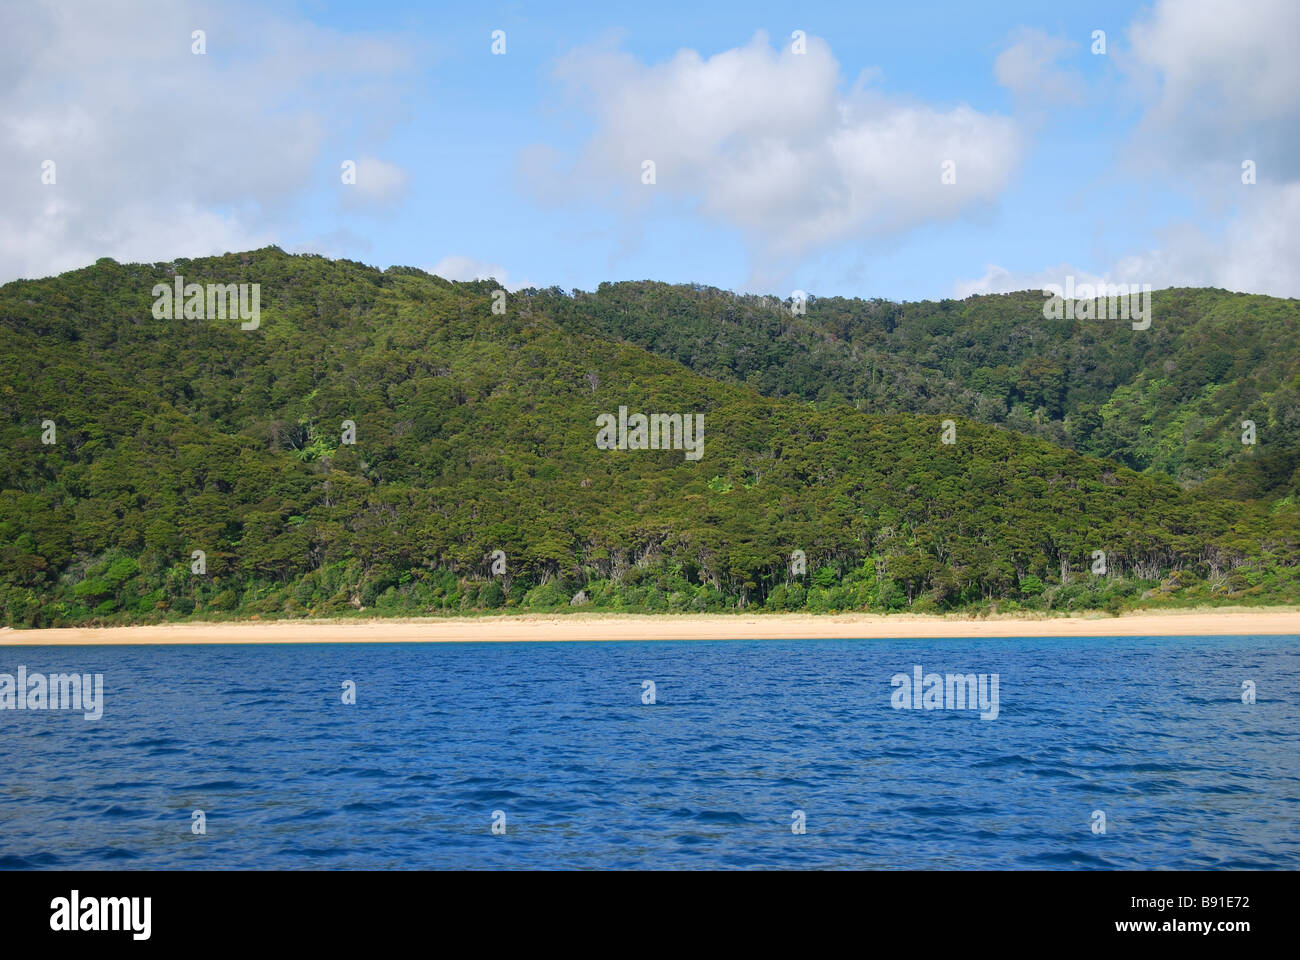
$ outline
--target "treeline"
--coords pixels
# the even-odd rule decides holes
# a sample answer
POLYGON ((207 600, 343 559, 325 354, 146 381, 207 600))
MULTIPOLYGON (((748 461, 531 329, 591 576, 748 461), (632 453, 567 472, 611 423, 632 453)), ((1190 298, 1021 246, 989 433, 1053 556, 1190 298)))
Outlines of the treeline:
MULTIPOLYGON (((790 300, 743 295, 708 287, 641 282, 603 284, 594 292, 528 291, 568 327, 632 342, 711 377, 745 383, 768 396, 798 398, 830 406, 847 404, 863 411, 960 415, 1034 436, 1140 470, 1157 470, 1189 485, 1207 481, 1256 453, 1241 442, 1243 420, 1252 420, 1267 448, 1300 450, 1300 302, 1207 289, 1173 289, 1154 292, 1151 327, 1135 331, 1128 320, 1046 320, 1043 295, 1033 292, 909 303, 810 296, 801 315, 792 312, 790 300)), ((1277 488, 1246 491, 1263 497, 1280 493, 1277 488)), ((1288 490, 1296 492, 1300 477, 1287 476, 1288 490)))
POLYGON ((1077 609, 1178 602, 1300 602, 1297 507, 1286 491, 1297 463, 1263 428, 1256 456, 1198 489, 946 411, 875 416, 843 403, 771 398, 719 371, 691 372, 680 357, 657 357, 584 315, 583 298, 542 290, 507 296, 505 314, 493 313, 495 283, 452 283, 405 267, 386 270, 269 250, 150 266, 105 262, 55 278, 0 287, 0 604, 6 624, 28 626, 182 618, 581 609, 665 611, 1014 608, 1077 609), (245 332, 236 321, 153 318, 150 290, 177 274, 194 283, 261 283, 261 326, 245 332), (622 406, 641 413, 702 413, 704 457, 692 462, 679 450, 599 450, 595 419, 622 406), (955 443, 941 443, 944 419, 952 419, 955 443), (1264 486, 1277 495, 1234 500, 1264 486), (344 443, 345 420, 355 425, 355 443, 344 443))

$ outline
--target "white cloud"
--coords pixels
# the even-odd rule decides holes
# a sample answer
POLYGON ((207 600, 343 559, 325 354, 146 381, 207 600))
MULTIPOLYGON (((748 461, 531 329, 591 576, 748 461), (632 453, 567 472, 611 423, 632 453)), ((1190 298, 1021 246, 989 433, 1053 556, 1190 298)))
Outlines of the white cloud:
POLYGON ((1282 297, 1300 297, 1300 181, 1278 186, 1261 184, 1239 188, 1245 196, 1238 213, 1229 220, 1221 236, 1212 236, 1189 224, 1169 230, 1161 249, 1132 255, 1116 263, 1115 272, 1122 280, 1152 282, 1154 286, 1205 285, 1243 292, 1265 293, 1282 297))
POLYGON ((1201 221, 1220 225, 1212 230, 1188 219, 1170 224, 1159 235, 1158 246, 1121 256, 1103 270, 1100 277, 1065 266, 1042 271, 1013 271, 991 264, 980 278, 960 280, 954 285, 956 295, 1041 288, 1044 282, 1059 282, 1070 272, 1081 282, 1150 283, 1152 287, 1207 286, 1285 297, 1300 297, 1300 59, 1293 50, 1300 33, 1300 5, 1290 0, 1162 0, 1129 27, 1129 48, 1115 51, 1132 81, 1129 93, 1144 109, 1128 152, 1130 169, 1168 187, 1189 191, 1201 221), (1248 186, 1241 182, 1242 160, 1255 161, 1257 182, 1248 186))
POLYGON ((365 202, 380 204, 393 203, 402 197, 406 190, 409 178, 405 171, 399 166, 368 155, 363 155, 356 162, 356 183, 350 185, 343 195, 349 200, 356 197, 365 202))
POLYGON ((1063 284, 1065 275, 1073 275, 1078 283, 1111 283, 1150 284, 1154 289, 1188 286, 1210 286, 1237 292, 1264 293, 1275 296, 1300 298, 1300 182, 1276 187, 1262 185, 1240 187, 1244 198, 1237 213, 1228 222, 1221 235, 1215 236, 1190 223, 1176 223, 1162 232, 1160 247, 1124 256, 1099 275, 1065 264, 1039 271, 1017 272, 990 263, 980 278, 960 280, 954 285, 954 296, 1042 289, 1046 283, 1063 284))
POLYGON ((1051 36, 1041 29, 1022 28, 1014 34, 1014 42, 995 59, 994 73, 998 82, 1022 101, 1040 104, 1082 104, 1083 79, 1077 71, 1057 67, 1058 60, 1075 49, 1077 45, 1063 38, 1051 36))
POLYGON ((489 279, 495 280, 508 290, 520 289, 521 285, 507 283, 507 272, 503 266, 460 255, 447 255, 427 269, 427 272, 445 279, 460 282, 489 279))
POLYGON ((567 170, 550 149, 535 148, 520 155, 521 172, 540 199, 589 199, 594 188, 618 199, 629 216, 656 198, 693 204, 709 218, 740 230, 765 267, 799 258, 814 248, 856 237, 893 235, 930 221, 950 219, 1000 195, 1019 159, 1019 133, 1012 120, 961 106, 941 108, 882 95, 860 83, 843 92, 840 69, 825 41, 809 36, 805 55, 774 49, 761 31, 749 44, 707 58, 685 49, 663 64, 645 65, 629 54, 605 49, 584 49, 566 56, 556 71, 594 118, 595 131, 567 170), (642 164, 655 162, 656 184, 642 184, 642 164), (946 185, 941 179, 945 160, 955 163, 956 183, 946 185))
POLYGON ((1241 160, 1255 159, 1262 178, 1300 179, 1300 59, 1295 52, 1300 33, 1300 5, 1291 0, 1160 0, 1147 18, 1136 21, 1129 30, 1129 59, 1135 80, 1153 92, 1153 101, 1144 116, 1138 139, 1138 149, 1185 171, 1196 161, 1238 166, 1241 160))
POLYGON ((982 277, 958 281, 953 288, 953 295, 957 300, 976 295, 1005 293, 1029 290, 1041 291, 1049 284, 1063 285, 1067 276, 1074 276, 1076 284, 1085 283, 1096 284, 1107 279, 1076 268, 1067 263, 1035 272, 1014 272, 995 264, 988 264, 982 277))
MULTIPOLYGON (((349 38, 304 22, 283 20, 256 7, 204 5, 186 2, 163 5, 116 3, 53 5, 4 5, 0 17, 0 167, 9 173, 0 184, 0 280, 54 273, 110 256, 120 260, 167 260, 281 242, 294 204, 317 180, 326 131, 374 124, 374 98, 357 94, 405 65, 402 46, 371 37, 349 38), (205 29, 207 55, 193 54, 191 32, 205 29), (42 163, 54 160, 56 183, 41 183, 42 163)), ((390 189, 395 174, 383 168, 375 179, 390 189)))

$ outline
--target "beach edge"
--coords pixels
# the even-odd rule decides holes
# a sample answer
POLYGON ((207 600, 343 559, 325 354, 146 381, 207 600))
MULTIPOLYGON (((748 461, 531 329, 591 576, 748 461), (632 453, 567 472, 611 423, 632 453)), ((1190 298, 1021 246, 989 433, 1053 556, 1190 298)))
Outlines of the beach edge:
POLYGON ((1041 616, 1005 615, 978 618, 909 614, 695 614, 527 614, 490 617, 360 619, 356 618, 261 621, 196 622, 132 626, 0 629, 0 646, 316 643, 639 641, 656 640, 887 639, 1028 637, 1300 635, 1300 607, 1278 608, 1199 608, 1137 612, 1120 615, 1041 616))

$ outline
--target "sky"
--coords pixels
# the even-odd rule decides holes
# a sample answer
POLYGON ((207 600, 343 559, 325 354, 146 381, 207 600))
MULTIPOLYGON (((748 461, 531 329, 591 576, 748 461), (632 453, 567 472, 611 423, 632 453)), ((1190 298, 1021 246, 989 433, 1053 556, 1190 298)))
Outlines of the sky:
POLYGON ((1177 2, 808 2, 502 3, 223 3, 101 1, 0 4, 0 281, 51 275, 99 260, 159 262, 273 245, 378 265, 409 265, 457 280, 492 277, 504 285, 590 289, 607 280, 693 282, 760 294, 932 299, 1081 282, 1204 286, 1300 298, 1300 4, 1292 0, 1185 0, 1177 2))

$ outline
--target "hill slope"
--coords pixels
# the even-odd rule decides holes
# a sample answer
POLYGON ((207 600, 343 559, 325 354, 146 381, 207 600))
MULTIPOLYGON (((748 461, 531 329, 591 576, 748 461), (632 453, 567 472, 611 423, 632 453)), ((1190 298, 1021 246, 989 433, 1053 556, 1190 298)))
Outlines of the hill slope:
POLYGON ((551 310, 572 328, 633 342, 712 377, 745 382, 767 395, 853 405, 864 411, 962 415, 1118 461, 1134 469, 1159 471, 1193 487, 1254 456, 1284 454, 1291 467, 1279 486, 1247 491, 1260 496, 1287 495, 1300 483, 1300 302, 1210 289, 1171 289, 1153 293, 1151 327, 1135 331, 1127 320, 1046 320, 1039 291, 902 304, 879 300, 810 297, 803 316, 771 298, 738 295, 712 288, 646 282, 607 284, 570 298, 550 291, 551 310), (1258 450, 1241 444, 1241 423, 1248 418, 1258 424, 1258 450))
POLYGON ((39 625, 199 616, 324 614, 364 607, 384 614, 508 608, 568 608, 571 596, 610 609, 707 610, 761 604, 774 609, 940 609, 964 605, 1109 606, 1172 598, 1296 602, 1299 518, 1292 499, 1250 502, 1186 493, 1172 481, 956 416, 954 444, 941 443, 941 416, 878 415, 763 396, 747 385, 711 378, 593 330, 578 332, 573 300, 551 290, 510 295, 503 314, 493 313, 494 283, 452 283, 405 267, 384 270, 270 249, 154 266, 100 263, 59 277, 0 287, 0 604, 10 625, 39 625), (261 326, 245 332, 237 320, 155 319, 152 288, 177 274, 188 282, 261 284, 261 326), (598 449, 597 418, 620 409, 704 416, 703 452, 598 449), (788 562, 796 549, 807 554, 807 575, 792 575, 788 562), (1106 552, 1107 575, 1092 574, 1094 550, 1106 552), (56 443, 41 443, 46 419, 56 424, 56 443), (344 420, 355 423, 355 444, 342 443, 344 420), (493 573, 493 551, 505 553, 504 575, 493 573), (191 572, 196 550, 205 553, 205 573, 191 572))

